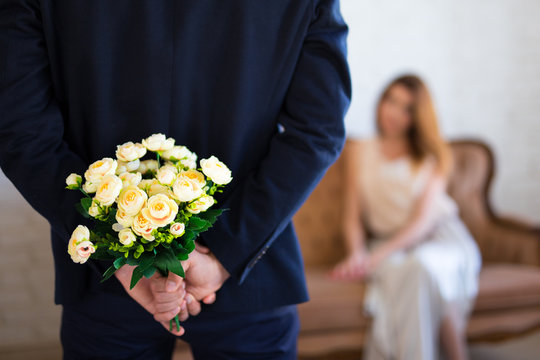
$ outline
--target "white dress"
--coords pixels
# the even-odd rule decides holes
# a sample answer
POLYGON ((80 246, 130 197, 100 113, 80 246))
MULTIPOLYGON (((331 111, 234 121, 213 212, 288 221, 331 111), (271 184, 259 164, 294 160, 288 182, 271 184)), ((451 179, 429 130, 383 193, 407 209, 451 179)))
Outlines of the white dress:
MULTIPOLYGON (((439 326, 450 304, 466 319, 469 315, 477 292, 479 270, 481 266, 481 257, 476 243, 459 217, 457 206, 447 194, 443 193, 436 201, 431 215, 435 225, 423 241, 411 248, 393 254, 378 266, 367 285, 365 308, 374 318, 371 331, 364 354, 364 359, 429 360, 439 358, 439 326)), ((435 163, 431 158, 416 169, 412 168, 409 157, 403 157, 393 160, 386 159, 380 151, 380 141, 376 138, 363 141, 360 152, 360 172, 359 183, 364 221, 375 237, 368 242, 368 247, 372 250, 406 225, 416 201, 423 192, 435 163)))

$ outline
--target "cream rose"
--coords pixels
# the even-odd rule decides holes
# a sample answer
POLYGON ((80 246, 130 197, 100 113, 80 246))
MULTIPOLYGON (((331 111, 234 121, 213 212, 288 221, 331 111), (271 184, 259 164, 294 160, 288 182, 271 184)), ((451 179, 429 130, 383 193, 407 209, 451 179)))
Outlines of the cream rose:
POLYGON ((176 167, 175 167, 171 165, 164 165, 157 171, 156 178, 161 184, 171 186, 174 182, 176 179, 177 171, 176 167))
POLYGON ((202 188, 198 182, 190 179, 186 177, 179 176, 173 185, 173 193, 176 198, 177 199, 182 202, 188 202, 194 200, 200 196, 204 193, 202 188))
POLYGON ((171 234, 177 237, 182 236, 185 232, 185 224, 181 223, 172 223, 169 230, 171 234))
POLYGON ((87 261, 91 254, 95 252, 95 248, 92 242, 89 241, 90 235, 89 229, 85 226, 79 225, 73 232, 68 244, 68 252, 72 259, 76 263, 84 263, 87 261))
POLYGON ((83 185, 82 187, 85 192, 89 194, 91 193, 95 193, 97 190, 99 183, 94 183, 86 181, 83 185))
POLYGON ((118 165, 117 161, 110 158, 104 158, 91 164, 86 172, 85 172, 84 176, 87 181, 91 183, 98 184, 101 182, 102 178, 106 176, 115 174, 118 165))
POLYGON ((134 216, 128 215, 124 210, 120 209, 118 209, 115 215, 115 218, 117 222, 120 226, 114 228, 115 231, 119 231, 132 225, 134 218, 134 216))
POLYGON ((193 153, 186 147, 184 146, 174 146, 174 147, 170 149, 163 152, 162 157, 168 160, 178 161, 182 159, 186 159, 192 156, 193 153))
POLYGON ((126 142, 122 145, 117 146, 116 155, 117 159, 121 161, 127 162, 131 162, 138 159, 142 158, 146 154, 147 150, 141 143, 126 142))
POLYGON ((223 162, 219 161, 217 157, 211 156, 210 158, 201 160, 200 163, 203 173, 211 179, 215 184, 222 185, 228 184, 232 180, 231 171, 223 162))
POLYGON ((139 172, 133 173, 129 172, 125 172, 119 175, 119 176, 122 181, 123 185, 124 188, 132 185, 136 186, 141 182, 142 178, 142 174, 139 172))
POLYGON ((162 227, 167 225, 173 222, 178 212, 178 206, 176 202, 164 194, 159 194, 152 196, 148 199, 147 205, 141 212, 154 226, 158 227, 162 227))
POLYGON ((116 172, 117 175, 121 174, 125 172, 133 172, 139 170, 139 172, 141 161, 138 159, 135 160, 130 162, 118 161, 118 164, 116 172))
POLYGON ((109 206, 113 204, 120 193, 122 189, 122 180, 118 176, 114 175, 106 175, 102 180, 97 189, 96 194, 94 199, 99 202, 100 205, 105 206, 109 206))
POLYGON ((215 202, 213 197, 209 195, 203 195, 191 203, 187 206, 187 210, 191 213, 196 214, 203 212, 209 209, 215 202))
POLYGON ((145 161, 141 161, 139 166, 137 170, 143 174, 144 174, 150 171, 157 171, 159 167, 157 160, 143 160, 145 161))
POLYGON ((92 201, 92 203, 88 210, 88 214, 93 217, 95 217, 99 215, 100 213, 98 204, 94 201, 92 201))
POLYGON ((72 187, 78 187, 80 186, 82 182, 82 178, 80 175, 73 173, 71 173, 66 179, 66 185, 72 187))
POLYGON ((206 180, 204 174, 196 170, 191 169, 189 170, 182 171, 178 174, 178 178, 185 178, 196 183, 199 187, 203 188, 206 184, 206 180))
POLYGON ((141 211, 133 220, 131 227, 134 233, 140 236, 149 241, 153 241, 155 239, 153 235, 152 236, 152 232, 156 227, 148 220, 141 211))
POLYGON ((173 138, 167 138, 164 134, 158 133, 160 134, 154 134, 147 138, 142 141, 142 145, 144 145, 148 150, 157 152, 158 151, 164 151, 172 149, 174 145, 175 141, 173 138))
POLYGON ((195 169, 197 166, 197 155, 193 153, 191 156, 185 159, 181 159, 180 162, 180 163, 183 167, 191 169, 195 169))
POLYGON ((130 246, 134 242, 136 241, 136 237, 132 230, 128 228, 121 230, 118 235, 119 241, 122 244, 126 246, 130 246))
POLYGON ((117 201, 118 209, 123 211, 127 216, 134 216, 140 212, 145 205, 148 198, 147 193, 134 185, 131 185, 121 190, 117 201))

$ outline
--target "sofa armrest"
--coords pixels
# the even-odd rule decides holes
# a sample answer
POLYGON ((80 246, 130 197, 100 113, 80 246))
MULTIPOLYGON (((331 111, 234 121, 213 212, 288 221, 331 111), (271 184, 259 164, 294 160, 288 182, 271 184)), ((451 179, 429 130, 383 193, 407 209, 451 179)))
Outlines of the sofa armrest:
POLYGON ((482 254, 486 263, 516 263, 530 265, 540 266, 540 229, 513 218, 495 216, 487 225, 485 229, 485 238, 483 242, 482 254))

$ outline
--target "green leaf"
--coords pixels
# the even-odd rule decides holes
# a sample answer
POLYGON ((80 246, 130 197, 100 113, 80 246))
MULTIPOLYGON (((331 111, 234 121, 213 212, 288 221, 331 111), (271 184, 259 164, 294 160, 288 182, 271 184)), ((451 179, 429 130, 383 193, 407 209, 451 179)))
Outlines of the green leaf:
POLYGON ((136 267, 133 272, 132 274, 130 286, 130 290, 134 288, 143 275, 143 271, 141 271, 140 267, 136 267))
POLYGON ((185 277, 185 273, 182 266, 180 261, 179 260, 175 258, 174 261, 169 262, 168 266, 168 270, 174 273, 179 276, 184 278, 185 277))
POLYGON ((228 209, 210 209, 202 213, 198 214, 198 217, 207 221, 213 224, 222 213, 228 209))
POLYGON ((118 269, 124 265, 127 261, 124 257, 120 257, 115 260, 113 264, 116 269, 118 269))
POLYGON ((206 220, 196 216, 192 216, 189 220, 189 222, 186 228, 192 230, 200 230, 206 228, 206 227, 211 225, 211 223, 210 222, 206 220))
POLYGON ((92 198, 86 197, 82 198, 81 197, 80 203, 83 208, 87 213, 88 211, 88 210, 92 204, 92 198))
POLYGON ((107 269, 103 275, 101 282, 103 282, 109 279, 117 270, 117 268, 113 265, 107 269))
POLYGON ((154 266, 150 266, 150 267, 145 270, 144 269, 143 276, 147 278, 151 278, 157 270, 154 266))
POLYGON ((74 206, 78 213, 79 212, 83 217, 87 218, 90 218, 90 216, 86 210, 84 209, 80 203, 76 203, 74 206))

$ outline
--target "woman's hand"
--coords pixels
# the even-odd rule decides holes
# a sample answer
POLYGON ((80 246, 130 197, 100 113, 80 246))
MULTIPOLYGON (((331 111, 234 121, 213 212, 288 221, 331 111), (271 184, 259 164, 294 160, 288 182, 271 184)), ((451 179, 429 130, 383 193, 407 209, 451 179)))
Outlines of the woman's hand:
POLYGON ((360 280, 364 278, 366 274, 366 268, 368 261, 369 257, 365 250, 358 250, 353 252, 349 255, 343 260, 339 263, 331 270, 329 275, 334 279, 339 280, 360 280))

